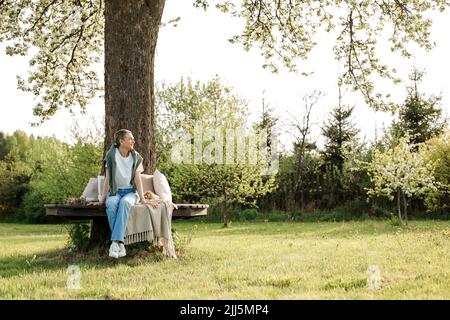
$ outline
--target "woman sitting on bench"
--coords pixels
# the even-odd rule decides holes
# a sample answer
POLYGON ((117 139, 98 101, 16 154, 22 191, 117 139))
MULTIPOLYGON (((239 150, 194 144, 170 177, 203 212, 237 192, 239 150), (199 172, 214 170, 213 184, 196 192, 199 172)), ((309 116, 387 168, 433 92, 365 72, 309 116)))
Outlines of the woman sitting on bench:
MULTIPOLYGON (((109 251, 109 257, 117 258, 126 256, 126 252, 124 244, 125 233, 128 221, 128 217, 131 207, 138 203, 149 203, 144 197, 141 176, 140 176, 144 169, 142 163, 143 159, 141 155, 133 149, 135 141, 132 132, 125 129, 121 129, 115 133, 114 143, 105 155, 104 164, 106 169, 105 180, 103 186, 102 198, 100 204, 106 203, 106 211, 111 231, 111 245, 109 251)), ((150 200, 149 202, 153 207, 157 207, 158 202, 150 200)))

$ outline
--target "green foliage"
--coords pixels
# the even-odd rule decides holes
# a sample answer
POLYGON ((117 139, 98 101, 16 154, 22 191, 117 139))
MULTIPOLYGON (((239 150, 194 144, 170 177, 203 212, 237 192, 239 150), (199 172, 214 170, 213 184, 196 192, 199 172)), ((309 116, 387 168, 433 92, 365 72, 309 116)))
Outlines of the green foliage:
POLYGON ((342 183, 344 198, 351 203, 353 203, 366 198, 366 189, 371 187, 372 184, 367 167, 360 163, 371 161, 371 155, 370 148, 367 147, 365 141, 359 141, 356 139, 352 139, 347 145, 342 148, 342 153, 345 160, 343 165, 342 176, 342 183))
POLYGON ((241 221, 252 221, 256 219, 259 215, 259 213, 257 209, 253 208, 246 208, 248 209, 240 210, 237 213, 233 212, 233 215, 236 215, 236 220, 241 221))
POLYGON ((68 197, 79 197, 89 178, 98 175, 102 153, 102 143, 87 141, 85 136, 79 133, 74 135, 74 145, 70 146, 53 137, 35 138, 17 130, 11 135, 0 135, 0 147, 9 153, 0 162, 0 213, 12 213, 17 218, 29 221, 40 222, 46 221, 44 204, 51 203, 65 203, 68 197))
POLYGON ((9 153, 9 149, 7 143, 6 136, 4 132, 0 131, 0 161, 4 159, 7 154, 9 153))
POLYGON ((354 107, 343 106, 339 101, 339 106, 333 109, 328 122, 322 128, 322 132, 325 139, 325 147, 323 151, 323 156, 325 164, 331 166, 335 166, 340 171, 342 171, 345 159, 343 152, 343 148, 347 147, 354 139, 358 132, 351 120, 352 112, 353 114, 354 107))
POLYGON ((41 156, 35 160, 39 165, 40 170, 35 173, 30 183, 31 193, 29 198, 24 199, 23 208, 24 213, 33 217, 36 215, 41 216, 45 213, 43 209, 44 204, 53 203, 65 203, 69 197, 79 197, 90 177, 98 176, 100 166, 102 147, 89 144, 79 143, 72 147, 66 145, 56 141, 44 141, 41 145, 41 156), (30 211, 33 208, 38 211, 30 211))
POLYGON ((408 143, 409 137, 400 138, 400 144, 393 149, 389 149, 384 152, 375 149, 373 155, 372 161, 367 165, 374 186, 368 189, 368 193, 369 197, 385 196, 391 200, 397 197, 397 203, 398 213, 400 221, 407 220, 407 200, 413 196, 422 196, 426 194, 437 190, 436 183, 433 174, 433 163, 424 158, 422 153, 412 152, 412 147, 408 143), (404 216, 401 215, 401 203, 403 200, 404 216))
POLYGON ((72 111, 76 106, 84 110, 89 100, 94 97, 101 88, 97 74, 92 68, 95 63, 99 63, 103 49, 104 23, 104 3, 100 1, 92 1, 82 0, 74 2, 38 1, 13 1, 7 0, 0 2, 0 42, 9 41, 5 52, 9 55, 27 55, 32 47, 37 49, 30 60, 30 70, 28 79, 18 78, 18 88, 24 91, 33 93, 37 98, 37 102, 33 110, 34 115, 39 116, 42 121, 52 116, 62 106, 72 111))
POLYGON ((324 287, 325 290, 344 289, 346 291, 354 290, 354 289, 367 287, 366 286, 367 282, 367 279, 363 278, 359 279, 355 279, 347 281, 341 279, 336 280, 338 281, 328 282, 324 287))
MULTIPOLYGON (((279 168, 277 173, 275 176, 275 184, 277 187, 271 192, 262 198, 258 200, 258 207, 264 210, 276 210, 276 209, 288 211, 289 210, 293 210, 295 205, 295 196, 293 190, 293 186, 295 185, 294 178, 294 161, 292 155, 288 155, 280 154, 279 159, 279 168)), ((305 174, 305 177, 311 177, 311 175, 305 174)))
POLYGON ((27 157, 27 152, 29 152, 31 145, 34 140, 33 136, 28 137, 26 133, 20 130, 16 130, 12 135, 6 135, 2 132, 0 132, 0 161, 5 159, 5 158, 14 148, 18 156, 21 161, 25 161, 27 157))
POLYGON ((430 189, 435 189, 435 184, 432 176, 433 168, 432 163, 426 161, 420 153, 415 153, 411 151, 411 147, 408 143, 407 138, 402 138, 399 145, 393 149, 390 149, 383 153, 379 152, 378 150, 374 150, 372 162, 368 164, 368 169, 375 186, 367 191, 370 196, 382 195, 387 197, 392 200, 399 189, 409 197, 415 194, 421 194, 430 189))
POLYGON ((0 161, 0 215, 9 214, 14 214, 21 203, 24 197, 29 190, 29 183, 32 173, 29 167, 24 162, 20 160, 19 153, 15 147, 6 156, 4 161, 0 161))
POLYGON ((388 220, 391 225, 397 227, 397 226, 401 226, 401 221, 400 221, 398 216, 392 213, 390 213, 389 218, 388 220))
POLYGON ((323 162, 321 169, 323 181, 323 192, 327 198, 326 202, 327 207, 332 207, 346 199, 345 189, 350 186, 350 182, 345 179, 351 179, 350 171, 346 170, 344 173, 344 164, 346 160, 346 154, 351 152, 350 148, 357 144, 355 139, 358 132, 351 120, 352 113, 355 108, 341 105, 341 96, 339 96, 339 104, 332 111, 328 122, 322 128, 322 132, 325 139, 325 146, 323 151, 321 151, 323 162))
POLYGON ((46 222, 47 220, 45 216, 46 211, 45 210, 44 204, 52 202, 47 202, 45 196, 39 188, 33 187, 30 186, 30 190, 25 195, 18 211, 18 219, 23 220, 29 222, 33 222, 37 223, 46 222))
POLYGON ((77 222, 72 224, 68 227, 69 238, 68 241, 67 246, 71 252, 75 252, 79 251, 84 252, 88 251, 90 248, 90 223, 77 222))
POLYGON ((189 235, 180 235, 175 228, 172 228, 172 234, 175 250, 177 254, 177 256, 181 256, 186 253, 190 246, 192 241, 192 237, 188 234, 189 235))
POLYGON ((434 163, 434 167, 433 176, 437 183, 437 190, 432 191, 427 193, 425 199, 425 203, 429 211, 440 213, 449 212, 450 206, 450 130, 448 130, 441 135, 427 141, 420 151, 422 153, 425 160, 434 163))
POLYGON ((439 104, 442 98, 441 96, 435 96, 425 97, 424 94, 420 93, 418 87, 423 78, 424 73, 415 68, 414 68, 409 78, 413 81, 413 85, 407 88, 408 93, 405 101, 398 111, 399 120, 392 125, 393 135, 399 137, 407 135, 410 137, 409 142, 414 145, 422 143, 443 132, 446 124, 444 120, 441 118, 442 110, 439 104))
POLYGON ((256 200, 271 191, 274 185, 274 177, 262 177, 263 159, 259 158, 255 163, 249 163, 250 154, 249 147, 246 142, 251 138, 244 132, 248 114, 246 102, 233 92, 231 88, 222 84, 217 76, 205 84, 182 79, 176 85, 162 85, 157 94, 157 118, 159 149, 158 168, 167 174, 176 202, 204 202, 214 205, 221 204, 226 225, 228 209, 234 204, 256 206, 256 200), (183 161, 174 161, 170 155, 175 145, 183 145, 183 161), (234 148, 240 143, 245 143, 245 150, 241 150, 245 161, 237 164, 238 150, 234 148), (232 164, 225 164, 227 151, 233 156, 232 164), (231 151, 226 149, 227 141, 232 141, 233 147, 231 151), (229 130, 236 130, 239 137, 228 135, 229 130), (171 132, 182 132, 182 136, 170 136, 171 132), (238 138, 244 138, 239 143, 238 138), (198 147, 201 153, 197 154, 198 147), (224 155, 220 160, 220 154, 224 155))
POLYGON ((198 81, 194 81, 190 78, 186 79, 182 78, 176 84, 170 85, 163 83, 158 86, 156 94, 156 124, 157 128, 156 132, 158 163, 160 169, 168 170, 171 165, 171 150, 173 146, 183 138, 173 134, 183 130, 187 134, 194 136, 194 129, 196 124, 202 126, 202 134, 205 130, 223 127, 237 127, 244 126, 248 117, 247 102, 233 92, 232 88, 222 84, 220 78, 217 76, 205 83, 198 81))

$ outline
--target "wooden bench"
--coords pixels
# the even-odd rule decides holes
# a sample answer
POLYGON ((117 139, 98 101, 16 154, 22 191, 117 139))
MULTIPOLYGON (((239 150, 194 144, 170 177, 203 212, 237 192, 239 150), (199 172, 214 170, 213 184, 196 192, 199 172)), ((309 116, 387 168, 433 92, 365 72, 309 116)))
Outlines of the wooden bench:
MULTIPOLYGON (((108 243, 111 231, 108 222, 106 212, 106 208, 104 205, 98 206, 77 205, 61 204, 46 204, 45 207, 47 216, 54 216, 63 217, 72 220, 92 220, 91 235, 90 241, 92 246, 104 245, 108 243)), ((172 219, 186 219, 204 216, 206 216, 209 205, 203 204, 175 204, 179 208, 173 210, 172 219)))
MULTIPOLYGON (((91 235, 91 246, 102 245, 108 243, 110 238, 110 229, 107 218, 105 205, 98 206, 59 204, 45 204, 46 216, 58 216, 73 220, 92 220, 91 235)), ((185 219, 206 216, 209 205, 203 204, 176 204, 178 209, 174 209, 171 219, 185 219)), ((82 195, 90 198, 97 199, 99 190, 103 189, 103 180, 99 186, 97 178, 91 178, 88 183, 82 195)), ((144 193, 147 191, 155 192, 153 180, 153 175, 141 174, 142 185, 144 193)))

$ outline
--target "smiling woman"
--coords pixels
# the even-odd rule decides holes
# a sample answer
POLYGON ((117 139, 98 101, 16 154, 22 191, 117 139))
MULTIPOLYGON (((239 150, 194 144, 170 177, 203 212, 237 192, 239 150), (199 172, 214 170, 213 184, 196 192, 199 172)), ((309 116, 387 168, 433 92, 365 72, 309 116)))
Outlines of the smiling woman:
MULTIPOLYGON (((122 257, 126 255, 124 244, 125 233, 128 221, 129 212, 132 206, 139 202, 146 203, 147 201, 144 196, 142 185, 141 174, 144 170, 142 163, 143 159, 141 155, 133 149, 135 141, 132 132, 126 129, 121 129, 114 134, 114 143, 106 154, 104 161, 106 171, 106 175, 100 204, 106 203, 106 211, 111 232, 111 245, 109 255, 114 258, 122 257)), ((151 206, 156 206, 152 202, 151 206)))

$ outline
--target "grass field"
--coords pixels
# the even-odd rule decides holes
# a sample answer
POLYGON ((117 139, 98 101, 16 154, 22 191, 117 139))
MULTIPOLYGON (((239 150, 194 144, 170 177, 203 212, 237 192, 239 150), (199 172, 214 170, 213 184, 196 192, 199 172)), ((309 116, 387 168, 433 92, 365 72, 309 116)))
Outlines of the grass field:
POLYGON ((445 221, 412 221, 407 228, 396 227, 385 221, 367 221, 352 222, 298 223, 269 222, 235 223, 225 230, 219 223, 205 223, 197 221, 175 221, 173 226, 185 241, 178 260, 167 259, 158 254, 129 249, 129 257, 112 261, 104 252, 70 253, 65 247, 67 240, 67 231, 65 225, 29 225, 0 223, 0 298, 5 299, 450 299, 450 223, 445 221), (81 271, 80 289, 67 289, 67 269, 69 265, 78 265, 81 271), (367 270, 370 265, 377 265, 381 273, 381 290, 367 288, 367 270))

